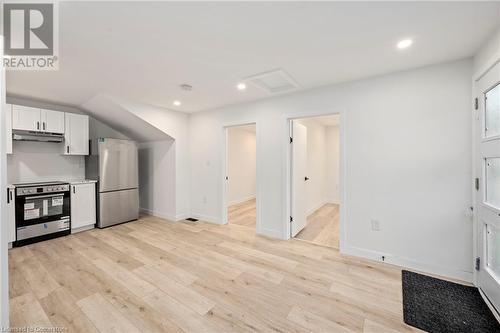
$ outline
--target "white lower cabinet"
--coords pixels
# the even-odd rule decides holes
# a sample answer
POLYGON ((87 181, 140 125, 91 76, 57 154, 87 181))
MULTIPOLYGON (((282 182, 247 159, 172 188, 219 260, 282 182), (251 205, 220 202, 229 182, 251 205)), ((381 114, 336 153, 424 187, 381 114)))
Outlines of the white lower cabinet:
POLYGON ((71 184, 71 225, 72 233, 93 228, 96 221, 96 190, 94 181, 87 183, 79 183, 71 184))
POLYGON ((8 234, 8 243, 12 243, 16 240, 16 236, 15 213, 15 189, 12 185, 7 188, 7 212, 8 234))

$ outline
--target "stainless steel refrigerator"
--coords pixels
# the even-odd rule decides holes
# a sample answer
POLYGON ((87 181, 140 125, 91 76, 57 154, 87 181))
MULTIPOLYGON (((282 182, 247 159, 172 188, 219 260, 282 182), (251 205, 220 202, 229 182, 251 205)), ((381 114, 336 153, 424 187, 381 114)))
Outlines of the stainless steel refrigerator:
POLYGON ((86 159, 86 178, 98 180, 98 197, 97 201, 98 211, 98 218, 97 227, 102 228, 137 219, 139 214, 138 179, 138 155, 137 146, 134 141, 108 138, 98 138, 91 140, 91 150, 90 154, 86 159))

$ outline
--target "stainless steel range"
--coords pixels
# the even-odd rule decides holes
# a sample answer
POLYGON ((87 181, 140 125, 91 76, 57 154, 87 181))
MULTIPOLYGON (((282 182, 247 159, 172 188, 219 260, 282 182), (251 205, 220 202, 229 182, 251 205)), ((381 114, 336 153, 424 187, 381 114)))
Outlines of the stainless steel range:
POLYGON ((39 183, 15 184, 16 205, 16 240, 13 246, 20 246, 40 241, 70 234, 71 227, 70 223, 70 187, 69 183, 61 182, 44 182, 39 183))

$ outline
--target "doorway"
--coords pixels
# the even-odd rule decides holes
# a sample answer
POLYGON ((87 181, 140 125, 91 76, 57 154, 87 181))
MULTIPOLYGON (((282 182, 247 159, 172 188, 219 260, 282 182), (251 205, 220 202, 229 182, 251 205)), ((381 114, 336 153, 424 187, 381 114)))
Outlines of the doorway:
POLYGON ((339 248, 340 228, 340 116, 338 114, 325 116, 295 119, 291 120, 291 152, 290 156, 291 176, 290 196, 291 202, 291 236, 297 239, 328 247, 339 248))
POLYGON ((225 127, 226 135, 225 182, 225 202, 224 209, 227 223, 231 225, 236 225, 245 228, 251 229, 255 232, 257 220, 256 179, 257 177, 256 167, 257 163, 256 134, 256 123, 241 125, 225 127))

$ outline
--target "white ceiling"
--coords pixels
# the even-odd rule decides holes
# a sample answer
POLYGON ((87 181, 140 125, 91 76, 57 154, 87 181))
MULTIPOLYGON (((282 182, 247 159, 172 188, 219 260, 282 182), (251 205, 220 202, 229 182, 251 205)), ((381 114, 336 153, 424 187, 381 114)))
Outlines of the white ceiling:
POLYGON ((268 97, 267 93, 250 84, 245 92, 236 91, 235 84, 243 78, 266 71, 282 68, 304 89, 472 56, 500 22, 500 2, 273 2, 150 2, 60 2, 60 69, 56 71, 20 71, 7 73, 7 86, 8 94, 79 106, 100 93, 187 112, 199 111, 225 105, 245 102, 268 97), (408 50, 397 50, 394 45, 402 38, 414 38, 414 45, 408 50), (194 88, 191 92, 182 91, 178 85, 183 83, 191 84, 194 88), (176 99, 183 101, 181 107, 174 107, 171 102, 176 99))

